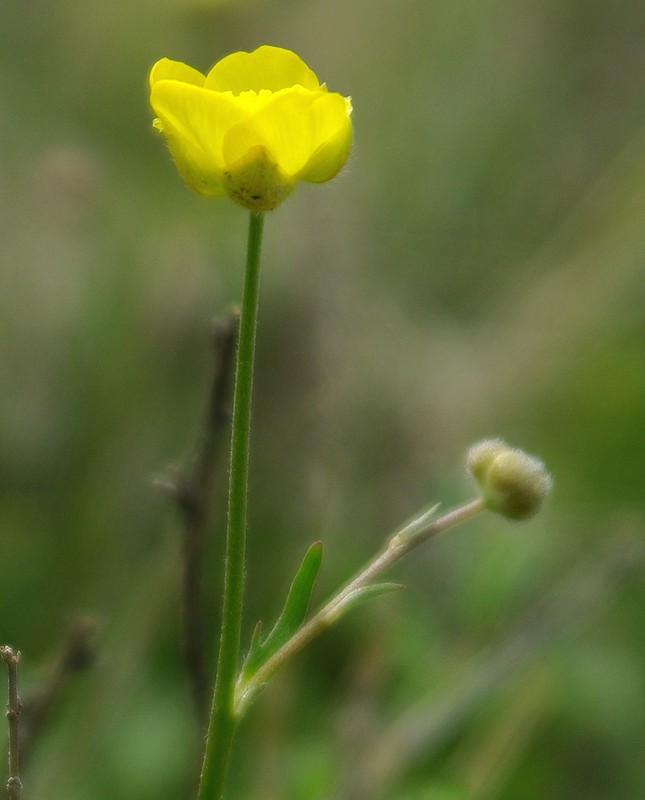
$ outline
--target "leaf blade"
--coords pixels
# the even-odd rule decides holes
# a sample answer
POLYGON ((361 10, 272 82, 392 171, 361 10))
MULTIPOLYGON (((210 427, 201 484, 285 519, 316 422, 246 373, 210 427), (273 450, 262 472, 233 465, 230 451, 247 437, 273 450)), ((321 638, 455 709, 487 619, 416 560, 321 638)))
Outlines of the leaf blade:
POLYGON ((322 543, 318 541, 312 544, 305 554, 290 587, 282 610, 274 626, 264 639, 261 638, 261 623, 257 624, 253 634, 248 654, 241 671, 241 678, 246 681, 278 650, 288 641, 305 620, 311 597, 322 559, 322 543))

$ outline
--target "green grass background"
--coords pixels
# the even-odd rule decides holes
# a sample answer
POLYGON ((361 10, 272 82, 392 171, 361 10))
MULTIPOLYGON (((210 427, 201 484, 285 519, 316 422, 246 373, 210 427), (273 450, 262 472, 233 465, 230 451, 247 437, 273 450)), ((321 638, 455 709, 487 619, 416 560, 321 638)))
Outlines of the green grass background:
MULTIPOLYGON (((645 434, 645 12, 641 0, 434 0, 118 1, 102 3, 3 0, 0 10, 0 639, 23 650, 22 691, 26 698, 38 687, 73 615, 88 611, 100 619, 95 667, 72 681, 23 767, 29 799, 158 800, 191 796, 201 742, 180 657, 177 520, 167 499, 153 488, 154 478, 189 455, 209 389, 209 322, 240 297, 247 215, 230 203, 200 199, 182 184, 150 125, 145 74, 164 55, 205 69, 228 52, 269 42, 296 50, 332 89, 353 96, 356 139, 349 166, 332 184, 302 187, 267 219, 253 436, 246 637, 258 617, 271 622, 307 544, 322 537, 326 552, 316 598, 319 602, 378 548, 388 530, 433 500, 448 506, 471 498, 463 457, 470 442, 495 434, 544 458, 555 478, 555 491, 543 514, 523 526, 485 517, 419 551, 391 574, 408 589, 360 608, 289 666, 263 695, 239 733, 228 797, 243 800, 535 800, 546 798, 637 800, 645 796, 645 586, 642 555, 645 434)), ((217 638, 223 512, 220 492, 208 568, 210 649, 217 638)))

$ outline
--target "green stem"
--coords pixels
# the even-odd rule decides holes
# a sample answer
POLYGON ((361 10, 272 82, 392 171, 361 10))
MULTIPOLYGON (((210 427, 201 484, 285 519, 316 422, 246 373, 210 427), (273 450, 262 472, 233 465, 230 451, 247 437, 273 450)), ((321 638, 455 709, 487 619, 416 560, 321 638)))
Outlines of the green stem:
POLYGON ((246 268, 240 321, 233 409, 224 590, 220 644, 211 716, 197 800, 219 800, 222 796, 232 742, 237 722, 234 705, 235 686, 239 661, 244 585, 249 450, 253 373, 259 290, 259 267, 264 216, 253 211, 250 216, 246 268))
POLYGON ((369 584, 412 550, 429 539, 481 513, 485 508, 481 499, 476 499, 435 519, 434 514, 438 506, 430 508, 390 537, 385 547, 352 579, 340 590, 313 616, 296 631, 287 642, 268 659, 247 681, 238 683, 236 695, 236 709, 238 716, 242 716, 260 689, 275 673, 280 667, 323 631, 336 621, 347 608, 349 602, 356 592, 369 584))

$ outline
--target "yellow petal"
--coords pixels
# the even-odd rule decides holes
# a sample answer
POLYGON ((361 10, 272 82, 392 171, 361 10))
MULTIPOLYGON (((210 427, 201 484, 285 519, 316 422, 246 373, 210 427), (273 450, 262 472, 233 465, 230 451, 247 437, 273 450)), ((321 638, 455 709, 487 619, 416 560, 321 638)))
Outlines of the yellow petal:
POLYGON ((196 191, 208 195, 220 195, 224 193, 222 172, 224 164, 222 153, 222 141, 229 130, 247 116, 244 108, 235 103, 231 96, 208 91, 195 85, 174 80, 160 80, 152 87, 150 101, 159 121, 156 126, 162 131, 167 140, 171 153, 182 176, 196 191))
MULTIPOLYGON (((317 183, 328 181, 336 175, 347 161, 353 140, 353 130, 350 118, 351 104, 349 98, 342 98, 345 103, 344 115, 340 113, 340 108, 337 109, 338 120, 339 124, 335 131, 331 134, 329 127, 326 131, 330 134, 320 145, 300 172, 298 176, 301 180, 317 183)), ((333 96, 340 97, 340 95, 329 95, 333 96)))
POLYGON ((351 135, 347 101, 340 95, 320 91, 313 92, 295 88, 278 93, 253 116, 230 129, 223 141, 223 155, 226 163, 235 162, 254 146, 261 145, 285 174, 293 178, 302 177, 307 180, 321 181, 333 176, 343 165, 347 157, 351 135))
POLYGON ((205 87, 220 92, 230 91, 236 94, 251 90, 257 92, 264 89, 275 92, 282 89, 298 85, 311 90, 321 90, 317 76, 295 53, 286 49, 264 45, 251 52, 236 52, 219 61, 206 76, 205 87))
POLYGON ((186 64, 166 58, 163 58, 155 63, 150 72, 149 77, 149 84, 151 89, 157 81, 168 79, 181 81, 199 86, 204 86, 205 77, 202 73, 186 64))
POLYGON ((262 90, 258 92, 252 91, 247 91, 243 92, 238 95, 234 95, 230 92, 226 93, 241 109, 243 109, 249 118, 258 112, 264 106, 273 100, 276 94, 268 90, 262 90))
POLYGON ((162 59, 153 66, 149 76, 151 105, 157 116, 152 125, 163 133, 180 174, 192 188, 205 195, 228 195, 246 207, 259 211, 274 208, 293 188, 299 179, 320 183, 332 178, 346 162, 352 141, 351 102, 339 94, 327 92, 327 88, 294 52, 280 48, 263 46, 254 51, 234 53, 216 64, 206 76, 182 62, 162 59))

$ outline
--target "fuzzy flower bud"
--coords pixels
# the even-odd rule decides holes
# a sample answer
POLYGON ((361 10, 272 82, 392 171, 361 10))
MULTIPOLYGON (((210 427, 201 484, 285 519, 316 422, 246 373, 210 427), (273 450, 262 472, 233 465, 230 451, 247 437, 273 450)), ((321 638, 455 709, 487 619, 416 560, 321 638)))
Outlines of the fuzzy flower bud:
POLYGON ((552 481, 542 462, 520 450, 510 448, 503 440, 495 439, 481 442, 473 446, 468 453, 467 462, 468 468, 478 484, 485 505, 490 509, 510 519, 518 520, 530 518, 538 512, 552 485, 552 481))

